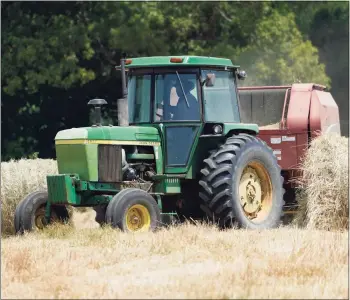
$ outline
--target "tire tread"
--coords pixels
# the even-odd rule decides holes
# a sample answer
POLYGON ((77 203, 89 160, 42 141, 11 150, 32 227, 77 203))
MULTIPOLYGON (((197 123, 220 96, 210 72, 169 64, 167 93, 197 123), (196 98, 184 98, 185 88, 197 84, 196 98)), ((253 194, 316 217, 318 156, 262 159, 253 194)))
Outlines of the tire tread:
MULTIPOLYGON (((231 190, 231 177, 236 171, 237 166, 235 164, 240 154, 248 147, 253 144, 262 146, 273 156, 277 166, 280 171, 282 171, 275 156, 272 149, 267 146, 265 142, 258 138, 248 134, 242 133, 228 138, 224 144, 220 146, 216 152, 212 151, 209 157, 204 160, 204 166, 200 172, 202 176, 199 182, 200 188, 199 197, 210 211, 214 217, 219 223, 220 227, 225 227, 229 224, 236 224, 235 219, 230 192, 231 190)), ((283 184, 284 179, 281 175, 281 183, 283 184)), ((282 192, 284 195, 284 190, 282 187, 282 192)), ((286 203, 282 199, 283 205, 286 203)), ((282 211, 281 216, 282 218, 283 213, 282 211)))

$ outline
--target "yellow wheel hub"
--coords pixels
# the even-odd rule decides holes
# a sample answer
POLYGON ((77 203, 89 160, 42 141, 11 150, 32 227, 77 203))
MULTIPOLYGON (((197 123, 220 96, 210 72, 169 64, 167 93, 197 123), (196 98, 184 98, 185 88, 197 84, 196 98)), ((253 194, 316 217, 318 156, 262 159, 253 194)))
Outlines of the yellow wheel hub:
MULTIPOLYGON (((45 206, 41 206, 35 213, 34 220, 35 229, 39 230, 43 229, 47 226, 47 222, 45 216, 45 206)), ((51 211, 51 218, 50 222, 54 222, 58 219, 54 211, 51 211)))
POLYGON ((127 212, 126 217, 126 223, 128 230, 133 231, 145 231, 149 230, 151 223, 151 218, 150 214, 148 210, 145 206, 138 204, 130 207, 127 212))
POLYGON ((272 185, 270 177, 265 168, 261 163, 257 162, 252 162, 247 165, 242 174, 239 185, 239 190, 240 202, 243 209, 247 217, 253 222, 259 222, 265 219, 267 215, 271 209, 272 205, 272 185))
POLYGON ((253 168, 247 167, 240 181, 240 188, 239 186, 241 204, 247 213, 252 213, 258 210, 261 205, 261 197, 262 193, 260 180, 253 168))

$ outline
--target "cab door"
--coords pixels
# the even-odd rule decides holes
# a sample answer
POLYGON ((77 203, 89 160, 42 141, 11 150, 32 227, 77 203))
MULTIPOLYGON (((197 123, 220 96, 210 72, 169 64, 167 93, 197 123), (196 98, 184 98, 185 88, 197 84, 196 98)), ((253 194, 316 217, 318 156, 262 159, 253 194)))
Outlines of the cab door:
POLYGON ((164 147, 165 169, 165 173, 186 173, 188 170, 188 166, 192 158, 194 150, 194 146, 197 142, 201 126, 197 123, 184 123, 180 124, 164 124, 164 129, 165 143, 164 147))
POLYGON ((202 111, 200 95, 199 74, 197 71, 185 70, 171 71, 155 74, 155 104, 154 117, 155 123, 159 123, 159 127, 163 136, 162 139, 163 143, 162 147, 163 151, 165 173, 186 173, 194 153, 195 149, 194 145, 196 145, 201 131, 202 123, 201 121, 202 111))

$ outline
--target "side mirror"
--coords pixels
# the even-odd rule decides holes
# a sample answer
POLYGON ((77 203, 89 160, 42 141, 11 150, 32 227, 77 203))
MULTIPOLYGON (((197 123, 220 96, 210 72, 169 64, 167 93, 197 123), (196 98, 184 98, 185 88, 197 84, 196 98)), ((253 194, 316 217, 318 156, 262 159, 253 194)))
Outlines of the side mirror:
POLYGON ((216 76, 214 73, 207 73, 206 77, 205 82, 206 87, 210 87, 214 86, 215 82, 216 76))
POLYGON ((247 76, 246 72, 244 70, 240 70, 237 72, 237 76, 239 80, 244 80, 247 76))

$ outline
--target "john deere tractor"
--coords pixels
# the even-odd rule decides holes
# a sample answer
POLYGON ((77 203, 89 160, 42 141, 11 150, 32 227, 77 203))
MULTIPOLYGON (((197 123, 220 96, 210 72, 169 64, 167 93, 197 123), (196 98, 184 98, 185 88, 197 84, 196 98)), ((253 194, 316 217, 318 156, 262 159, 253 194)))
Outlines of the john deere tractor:
POLYGON ((59 131, 55 138, 57 162, 59 174, 47 176, 47 191, 38 191, 29 195, 19 203, 15 213, 15 228, 18 233, 40 229, 53 221, 66 222, 69 217, 66 206, 83 207, 93 207, 96 212, 96 221, 126 231, 152 231, 173 218, 179 221, 190 219, 211 220, 223 228, 234 226, 252 229, 271 228, 279 226, 284 204, 281 171, 273 152, 264 142, 257 138, 258 128, 256 124, 241 124, 236 80, 245 79, 245 73, 229 59, 193 56, 122 58, 120 67, 123 87, 123 97, 118 100, 118 126, 101 126, 101 106, 108 103, 102 99, 91 100, 89 104, 95 107, 95 121, 93 126, 59 131))

